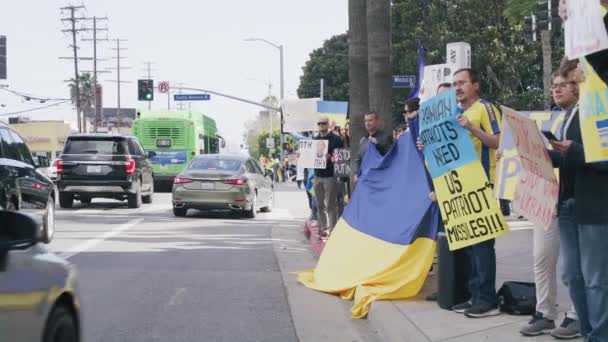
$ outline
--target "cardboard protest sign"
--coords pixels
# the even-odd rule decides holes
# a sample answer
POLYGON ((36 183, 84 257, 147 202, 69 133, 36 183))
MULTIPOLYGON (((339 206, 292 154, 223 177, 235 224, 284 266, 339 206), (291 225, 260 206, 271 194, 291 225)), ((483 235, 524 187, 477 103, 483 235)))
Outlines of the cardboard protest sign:
MULTIPOLYGON (((497 198, 509 200, 513 200, 516 186, 519 181, 519 177, 522 173, 520 160, 514 144, 512 133, 505 120, 501 128, 501 136, 500 149, 502 153, 502 157, 497 163, 495 176, 494 193, 497 198)), ((519 112, 519 113, 535 121, 539 131, 551 131, 555 136, 560 136, 564 118, 564 112, 527 111, 529 112, 519 112)))
POLYGON ((307 139, 305 140, 300 140, 298 143, 298 152, 300 156, 298 160, 298 164, 306 168, 325 169, 327 165, 328 144, 328 140, 317 140, 307 139))
POLYGON ((579 107, 579 114, 584 147, 585 159, 587 163, 604 161, 608 160, 608 87, 600 78, 592 67, 588 64, 584 58, 581 58, 581 64, 585 72, 585 81, 580 84, 579 90, 580 94, 579 107))
POLYGON ((494 197, 490 183, 475 150, 468 131, 463 128, 457 123, 456 118, 460 111, 457 105, 455 90, 453 89, 425 101, 421 106, 419 111, 420 121, 420 138, 424 145, 424 154, 433 182, 448 240, 450 250, 455 250, 476 244, 502 235, 508 232, 509 228, 500 210, 498 202, 494 197))
POLYGON ((317 110, 317 106, 318 98, 311 98, 309 99, 287 99, 282 102, 283 126, 283 131, 293 133, 312 131, 317 129, 317 121, 318 117, 317 110))
POLYGON ((608 49, 608 34, 603 22, 605 11, 602 7, 599 0, 569 0, 567 3, 567 19, 564 24, 565 42, 565 51, 567 56, 570 60, 584 56, 601 50, 608 49))
POLYGON ((515 211, 519 213, 534 223, 547 229, 551 226, 555 216, 559 189, 557 180, 554 173, 552 163, 536 123, 530 119, 509 108, 502 106, 504 118, 511 131, 515 147, 518 153, 523 173, 519 178, 512 204, 515 211))
POLYGON ((337 177, 349 177, 351 173, 350 168, 350 161, 351 157, 349 149, 335 149, 333 154, 334 176, 337 177))

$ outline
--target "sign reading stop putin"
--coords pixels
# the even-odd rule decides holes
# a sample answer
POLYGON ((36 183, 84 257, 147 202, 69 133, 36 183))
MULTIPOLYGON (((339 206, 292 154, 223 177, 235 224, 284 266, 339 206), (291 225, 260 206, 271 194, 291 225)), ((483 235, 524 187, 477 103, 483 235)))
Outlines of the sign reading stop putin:
POLYGON ((159 82, 158 85, 158 89, 160 93, 168 93, 169 91, 169 83, 167 82, 159 82))

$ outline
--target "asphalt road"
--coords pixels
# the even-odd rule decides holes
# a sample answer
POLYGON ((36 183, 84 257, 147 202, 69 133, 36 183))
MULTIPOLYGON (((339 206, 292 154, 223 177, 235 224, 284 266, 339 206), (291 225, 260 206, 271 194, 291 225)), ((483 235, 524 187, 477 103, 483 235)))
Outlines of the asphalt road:
POLYGON ((300 241, 290 240, 279 241, 271 239, 271 226, 289 223, 291 217, 288 211, 277 208, 273 213, 261 214, 254 220, 236 219, 226 214, 191 212, 188 218, 175 218, 171 212, 170 193, 156 193, 153 203, 136 210, 126 208, 126 204, 108 200, 96 200, 89 206, 76 205, 74 209, 57 211, 56 237, 48 247, 67 258, 77 266, 82 297, 83 341, 297 341, 284 286, 274 249, 278 243, 285 252, 308 253, 300 241))

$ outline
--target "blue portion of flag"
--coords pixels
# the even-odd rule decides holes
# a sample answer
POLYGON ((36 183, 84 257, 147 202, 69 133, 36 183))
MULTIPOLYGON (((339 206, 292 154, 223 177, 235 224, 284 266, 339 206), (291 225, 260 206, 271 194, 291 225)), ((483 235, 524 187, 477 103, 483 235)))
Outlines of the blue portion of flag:
POLYGON ((408 245, 412 243, 418 238, 425 237, 435 240, 439 221, 439 210, 436 204, 431 202, 428 195, 432 191, 427 180, 425 165, 421 155, 414 145, 410 131, 402 135, 394 146, 383 158, 380 154, 373 143, 369 143, 367 151, 362 161, 361 174, 352 198, 344 211, 342 218, 353 228, 361 232, 390 243, 408 245))
POLYGON ((348 102, 338 101, 318 101, 317 104, 317 112, 320 113, 343 114, 347 114, 348 108, 348 102))
POLYGON ((410 99, 419 97, 419 93, 423 79, 424 79, 424 69, 425 65, 424 58, 424 49, 423 47, 420 39, 419 38, 417 43, 418 47, 418 77, 416 85, 416 87, 413 91, 409 98, 410 99))

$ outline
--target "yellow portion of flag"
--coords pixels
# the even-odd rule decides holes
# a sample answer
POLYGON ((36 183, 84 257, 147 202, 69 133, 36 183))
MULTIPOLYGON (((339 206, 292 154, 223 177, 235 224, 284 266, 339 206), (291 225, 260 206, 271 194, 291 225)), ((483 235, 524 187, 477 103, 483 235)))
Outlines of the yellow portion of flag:
POLYGON ((351 312, 352 318, 364 318, 369 312, 372 301, 379 300, 404 299, 416 296, 422 287, 432 263, 436 248, 436 242, 427 238, 419 238, 409 245, 402 245, 390 243, 365 234, 349 226, 345 220, 340 219, 327 243, 315 269, 297 273, 299 282, 312 289, 337 295, 346 300, 355 300, 351 312))

